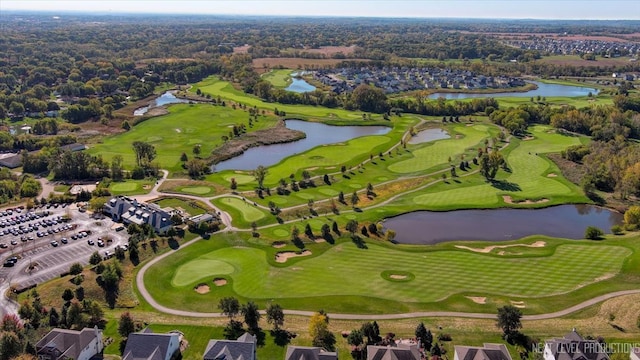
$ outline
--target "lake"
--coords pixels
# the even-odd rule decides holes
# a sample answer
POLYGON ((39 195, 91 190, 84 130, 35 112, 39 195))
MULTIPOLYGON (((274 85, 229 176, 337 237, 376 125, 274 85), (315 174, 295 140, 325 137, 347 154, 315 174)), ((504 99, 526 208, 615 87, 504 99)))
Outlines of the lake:
POLYGON ((414 136, 413 136, 406 142, 409 144, 418 144, 438 140, 447 139, 451 137, 445 130, 439 129, 427 129, 419 132, 414 136))
POLYGON ((589 226, 595 226, 609 234, 611 226, 622 223, 623 218, 622 214, 603 208, 590 205, 563 205, 539 209, 499 209, 477 210, 463 210, 444 212, 418 211, 387 219, 384 223, 385 228, 392 229, 397 233, 396 242, 407 244, 433 244, 455 240, 504 241, 517 239, 531 235, 543 235, 573 239, 583 239, 585 230, 589 226))
POLYGON ((292 73, 291 75, 292 83, 284 90, 300 93, 315 91, 316 87, 310 84, 303 79, 301 78, 296 78, 297 75, 298 77, 298 73, 292 73))
POLYGON ((309 150, 317 146, 347 141, 358 137, 374 135, 383 135, 388 133, 391 129, 390 127, 380 126, 333 126, 320 123, 309 122, 298 120, 287 120, 286 123, 287 128, 302 131, 306 134, 306 138, 296 141, 288 143, 268 145, 250 148, 240 155, 231 159, 221 162, 215 165, 215 171, 230 170, 253 170, 260 165, 267 166, 276 164, 286 157, 309 150))
POLYGON ((442 97, 449 99, 484 98, 491 97, 535 97, 539 96, 544 97, 573 97, 588 96, 590 91, 595 96, 598 92, 598 90, 593 88, 555 84, 550 84, 534 81, 529 82, 535 84, 539 87, 537 89, 525 92, 512 92, 490 93, 434 93, 429 95, 428 98, 435 99, 442 97))
POLYGON ((173 91, 167 91, 155 99, 147 106, 135 109, 133 115, 136 116, 141 116, 145 114, 151 108, 163 106, 168 104, 177 103, 188 103, 189 100, 178 98, 175 96, 173 91))

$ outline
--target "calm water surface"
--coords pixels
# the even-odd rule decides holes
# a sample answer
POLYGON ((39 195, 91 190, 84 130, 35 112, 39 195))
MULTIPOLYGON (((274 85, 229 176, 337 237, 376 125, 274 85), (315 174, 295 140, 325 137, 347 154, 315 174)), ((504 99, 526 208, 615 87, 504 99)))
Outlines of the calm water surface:
POLYGON ((434 244, 447 241, 462 240, 504 241, 517 239, 531 235, 543 235, 573 239, 584 239, 585 229, 589 226, 595 226, 609 234, 611 226, 622 223, 623 216, 619 213, 591 205, 563 205, 540 209, 500 209, 478 210, 462 210, 446 212, 419 211, 402 215, 388 219, 384 223, 385 228, 396 230, 396 239, 399 243, 414 244, 434 244))
POLYGON ((315 91, 316 87, 310 84, 303 79, 294 77, 298 75, 298 73, 297 73, 293 73, 291 74, 292 78, 292 83, 284 90, 300 93, 315 91))
POLYGON ((445 130, 439 129, 427 129, 421 131, 407 141, 407 143, 412 144, 418 144, 438 140, 447 139, 451 137, 445 130))
POLYGON ((526 92, 508 92, 487 94, 475 93, 433 93, 427 97, 431 99, 436 99, 440 97, 447 99, 485 98, 490 97, 535 97, 539 96, 544 97, 574 97, 587 96, 590 92, 594 95, 598 94, 598 90, 593 88, 554 84, 549 84, 533 81, 531 83, 536 84, 539 88, 526 92))
POLYGON ((134 116, 141 116, 145 114, 151 108, 163 106, 168 104, 177 103, 187 103, 190 101, 185 99, 177 98, 172 91, 167 91, 158 97, 154 100, 147 106, 139 108, 134 111, 134 116))

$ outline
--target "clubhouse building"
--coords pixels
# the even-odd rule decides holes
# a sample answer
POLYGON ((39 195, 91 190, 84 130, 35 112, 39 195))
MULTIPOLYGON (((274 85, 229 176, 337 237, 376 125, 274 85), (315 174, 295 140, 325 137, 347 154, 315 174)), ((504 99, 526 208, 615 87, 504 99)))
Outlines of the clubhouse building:
POLYGON ((172 224, 170 219, 172 215, 176 214, 175 210, 168 208, 164 208, 152 203, 143 203, 133 199, 123 196, 119 196, 111 199, 104 205, 102 212, 111 217, 113 221, 120 222, 126 225, 134 223, 138 225, 149 224, 157 233, 161 234, 165 233, 171 228, 172 224))

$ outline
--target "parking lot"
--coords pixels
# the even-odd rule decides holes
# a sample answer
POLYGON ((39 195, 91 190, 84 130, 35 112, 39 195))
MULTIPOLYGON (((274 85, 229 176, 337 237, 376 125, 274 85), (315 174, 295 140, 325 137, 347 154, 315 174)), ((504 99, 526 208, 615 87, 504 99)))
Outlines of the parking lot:
POLYGON ((76 262, 87 264, 91 254, 98 250, 103 257, 108 250, 112 253, 116 246, 127 244, 128 234, 124 231, 114 231, 119 224, 114 224, 112 220, 101 216, 95 217, 86 212, 81 212, 74 203, 68 206, 48 207, 41 207, 29 210, 17 208, 0 210, 0 259, 4 266, 0 267, 0 283, 10 283, 22 288, 46 281, 68 271, 70 265, 76 262), (6 261, 12 258, 17 259, 13 265, 6 261))

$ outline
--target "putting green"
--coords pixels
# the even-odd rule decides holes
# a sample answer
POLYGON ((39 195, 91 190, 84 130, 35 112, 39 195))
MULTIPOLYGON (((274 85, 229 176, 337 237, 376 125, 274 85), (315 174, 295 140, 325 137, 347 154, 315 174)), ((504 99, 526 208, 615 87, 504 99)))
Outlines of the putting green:
MULTIPOLYGON (((192 293, 191 287, 215 275, 229 275, 233 280, 233 289, 238 295, 253 299, 268 299, 325 296, 346 296, 353 295, 379 298, 404 302, 429 302, 442 300, 457 293, 473 292, 479 295, 495 294, 525 298, 550 296, 569 292, 618 273, 625 258, 632 253, 630 249, 619 246, 559 245, 553 254, 546 256, 500 257, 459 250, 452 250, 429 252, 410 252, 394 250, 370 243, 366 252, 349 244, 340 244, 315 257, 297 259, 295 266, 280 268, 271 267, 266 260, 267 254, 261 249, 245 247, 225 248, 209 252, 181 265, 171 274, 170 264, 163 263, 169 273, 164 276, 155 277, 156 281, 171 281, 173 286, 182 287, 180 294, 192 293), (393 274, 408 276, 402 281, 390 281, 393 274), (425 271, 425 264, 439 264, 425 271)), ((176 297, 159 296, 155 298, 174 299, 178 302, 181 295, 176 297)))
POLYGON ((178 268, 172 280, 172 285, 180 287, 191 284, 194 278, 202 279, 204 277, 210 277, 218 275, 228 275, 234 272, 234 267, 230 264, 226 262, 213 259, 204 259, 200 260, 196 260, 188 262, 178 268))
POLYGON ((182 192, 199 195, 205 195, 210 193, 213 191, 210 187, 204 186, 191 186, 187 187, 183 187, 180 189, 182 192))
POLYGON ((244 174, 228 174, 223 177, 223 178, 230 183, 232 178, 236 178, 235 179, 238 184, 246 184, 256 180, 253 176, 244 174))
POLYGON ((289 235, 289 231, 282 229, 275 229, 273 232, 274 235, 278 237, 285 237, 289 235))
POLYGON ((240 212, 245 221, 250 222, 256 221, 262 219, 265 215, 264 213, 255 207, 252 203, 243 201, 243 200, 235 198, 227 198, 223 203, 234 208, 240 212))
POLYGON ((110 187, 111 191, 116 192, 125 192, 134 191, 138 189, 139 184, 132 182, 125 182, 121 183, 112 183, 110 187))

